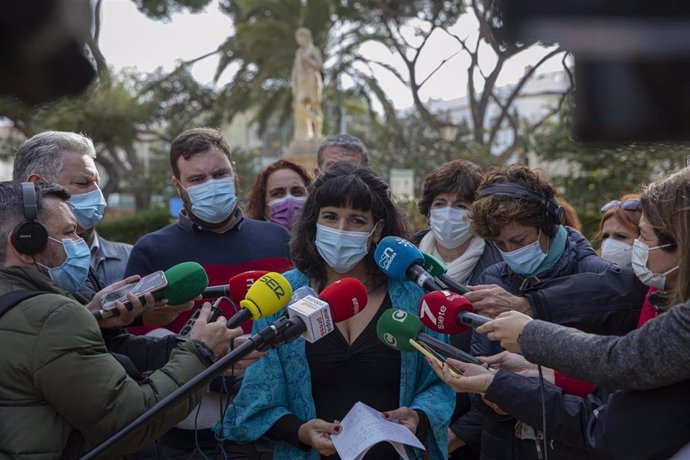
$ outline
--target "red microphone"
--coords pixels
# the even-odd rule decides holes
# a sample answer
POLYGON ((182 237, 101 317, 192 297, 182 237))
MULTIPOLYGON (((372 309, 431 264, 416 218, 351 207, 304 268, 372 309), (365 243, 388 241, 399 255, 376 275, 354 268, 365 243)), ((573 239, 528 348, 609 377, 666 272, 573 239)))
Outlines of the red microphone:
POLYGON ((301 334, 306 340, 313 343, 334 330, 334 324, 347 320, 365 308, 368 301, 367 290, 361 282, 353 278, 344 278, 330 285, 321 292, 318 298, 311 296, 307 296, 287 306, 287 309, 291 324, 286 327, 280 340, 286 342, 301 334))
POLYGON ((473 313, 473 309, 472 305, 464 296, 448 291, 436 291, 425 294, 422 298, 419 308, 419 316, 423 324, 427 327, 438 332, 445 334, 455 334, 464 332, 468 330, 469 326, 477 327, 492 320, 492 319, 473 313))
POLYGON ((220 297, 229 297, 233 302, 237 303, 244 299, 248 290, 254 282, 270 272, 261 270, 251 270, 234 275, 228 280, 228 284, 207 287, 202 294, 203 299, 214 299, 220 297))
MULTIPOLYGON (((253 283, 270 272, 261 270, 251 270, 234 275, 231 277, 226 285, 209 286, 203 291, 202 296, 205 299, 212 299, 224 297, 230 298, 233 303, 237 304, 246 297, 247 292, 253 283)), ((201 308, 198 308, 189 318, 185 324, 180 330, 179 335, 185 337, 189 334, 193 326, 201 313, 201 308)), ((211 313, 208 320, 210 322, 215 321, 222 313, 219 307, 220 302, 216 301, 213 305, 211 313)), ((240 323, 233 322, 232 327, 237 327, 240 323)))
POLYGON ((358 280, 354 278, 343 278, 326 287, 319 295, 319 299, 324 301, 329 304, 331 314, 334 322, 338 323, 346 320, 357 314, 366 307, 368 300, 368 295, 365 286, 358 280))

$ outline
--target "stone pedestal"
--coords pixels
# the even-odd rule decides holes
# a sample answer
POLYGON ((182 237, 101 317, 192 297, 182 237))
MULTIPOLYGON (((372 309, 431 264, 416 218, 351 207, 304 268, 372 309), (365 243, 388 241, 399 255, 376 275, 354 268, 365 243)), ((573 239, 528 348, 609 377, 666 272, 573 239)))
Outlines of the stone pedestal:
POLYGON ((283 158, 304 167, 309 175, 313 175, 313 172, 316 166, 317 155, 317 151, 323 139, 314 137, 310 139, 293 139, 290 143, 287 154, 283 158))

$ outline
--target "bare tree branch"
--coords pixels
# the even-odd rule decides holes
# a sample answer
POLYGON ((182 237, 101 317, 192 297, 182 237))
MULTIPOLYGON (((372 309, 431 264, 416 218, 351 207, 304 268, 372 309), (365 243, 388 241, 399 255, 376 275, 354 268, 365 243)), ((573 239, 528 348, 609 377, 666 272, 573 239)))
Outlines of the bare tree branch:
POLYGON ((419 85, 419 88, 423 87, 428 80, 448 61, 460 53, 462 51, 457 51, 450 56, 446 58, 434 69, 429 73, 419 85))

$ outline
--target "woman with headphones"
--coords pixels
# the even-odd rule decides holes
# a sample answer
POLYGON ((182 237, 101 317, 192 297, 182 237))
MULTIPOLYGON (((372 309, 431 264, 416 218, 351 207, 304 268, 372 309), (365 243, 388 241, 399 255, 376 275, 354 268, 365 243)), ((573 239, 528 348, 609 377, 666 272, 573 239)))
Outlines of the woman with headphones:
MULTIPOLYGON (((504 168, 496 168, 489 171, 479 189, 471 210, 471 228, 474 234, 494 244, 504 259, 483 272, 477 285, 466 296, 478 313, 493 317, 504 311, 515 310, 537 318, 586 330, 617 332, 634 328, 645 291, 644 286, 634 280, 634 275, 598 257, 588 241, 576 230, 563 226, 564 211, 555 199, 555 190, 548 182, 527 167, 514 165, 504 168), (628 293, 621 299, 621 293, 628 293)), ((482 403, 475 406, 483 413, 482 454, 488 458, 538 458, 533 429, 503 412, 499 415, 482 403)), ((472 353, 478 356, 489 356, 503 351, 498 344, 475 332, 472 341, 472 353)), ((562 450, 566 458, 578 456, 568 446, 555 444, 555 449, 562 450)))

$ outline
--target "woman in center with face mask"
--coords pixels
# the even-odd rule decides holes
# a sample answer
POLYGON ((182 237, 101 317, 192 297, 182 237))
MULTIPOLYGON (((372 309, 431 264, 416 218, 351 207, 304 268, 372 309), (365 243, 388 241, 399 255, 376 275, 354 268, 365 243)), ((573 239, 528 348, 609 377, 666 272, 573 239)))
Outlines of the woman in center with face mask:
MULTIPOLYGON (((354 277, 363 283, 368 292, 368 304, 359 314, 336 325, 336 330, 314 343, 307 343, 301 338, 273 350, 247 370, 241 390, 226 414, 223 424, 223 435, 232 440, 246 442, 267 435, 273 440, 275 459, 285 459, 329 457, 336 453, 329 435, 341 431, 339 423, 356 402, 360 401, 382 412, 390 420, 403 424, 420 439, 432 459, 447 458, 447 426, 454 407, 453 393, 438 379, 420 353, 398 353, 379 341, 376 335, 376 324, 383 311, 390 308, 400 309, 416 314, 423 291, 413 283, 390 281, 377 267, 374 258, 375 245, 386 236, 405 236, 406 223, 391 200, 388 186, 369 169, 340 163, 318 177, 310 188, 308 198, 293 231, 291 254, 296 269, 284 274, 294 290, 307 285, 319 292, 336 281, 346 277, 354 277)), ((370 450, 364 458, 380 460, 400 458, 389 443, 380 443, 370 450)), ((255 321, 254 331, 267 327, 276 316, 255 321)), ((407 450, 411 458, 422 458, 424 452, 407 450)))
MULTIPOLYGON (((471 233, 468 215, 476 196, 477 190, 484 176, 477 165, 465 160, 453 160, 436 169, 426 176, 418 206, 420 213, 428 218, 430 228, 414 236, 412 241, 417 242, 420 250, 441 260, 448 269, 447 275, 463 285, 475 285, 484 269, 500 261, 500 254, 494 246, 471 233)), ((479 449, 480 426, 472 421, 472 415, 460 416, 469 412, 469 399, 463 394, 459 394, 456 403, 456 409, 448 434, 449 439, 448 450, 454 457, 470 459, 479 449)), ((471 331, 450 336, 452 346, 469 352, 471 331)))

